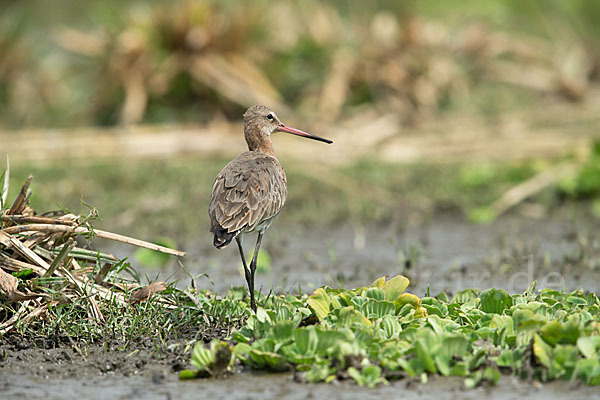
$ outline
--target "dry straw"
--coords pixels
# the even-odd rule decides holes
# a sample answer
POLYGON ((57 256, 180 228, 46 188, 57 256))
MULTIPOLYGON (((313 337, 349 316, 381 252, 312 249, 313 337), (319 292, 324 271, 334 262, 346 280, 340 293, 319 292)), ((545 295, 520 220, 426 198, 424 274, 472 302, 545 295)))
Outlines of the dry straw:
POLYGON ((182 257, 185 253, 144 241, 109 232, 94 229, 89 222, 90 216, 68 214, 49 216, 38 216, 28 205, 32 176, 28 177, 9 208, 6 203, 8 188, 8 167, 0 199, 0 305, 0 335, 7 333, 19 323, 27 323, 46 315, 49 307, 64 302, 85 301, 88 318, 98 322, 104 322, 101 304, 107 302, 125 307, 148 299, 155 293, 167 289, 165 282, 156 282, 144 287, 136 282, 126 280, 117 274, 123 266, 123 262, 111 255, 87 248, 86 244, 95 236, 182 257))

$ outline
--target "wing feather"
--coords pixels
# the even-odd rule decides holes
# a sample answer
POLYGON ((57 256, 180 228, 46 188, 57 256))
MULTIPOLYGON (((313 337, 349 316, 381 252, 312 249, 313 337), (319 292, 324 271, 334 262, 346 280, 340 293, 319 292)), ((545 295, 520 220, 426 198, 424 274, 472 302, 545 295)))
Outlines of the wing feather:
POLYGON ((234 233, 240 231, 252 231, 265 220, 273 218, 280 210, 287 197, 286 179, 285 174, 276 158, 268 155, 254 152, 247 152, 242 154, 228 164, 215 179, 209 207, 209 214, 211 221, 211 233, 225 230, 229 233, 234 233))

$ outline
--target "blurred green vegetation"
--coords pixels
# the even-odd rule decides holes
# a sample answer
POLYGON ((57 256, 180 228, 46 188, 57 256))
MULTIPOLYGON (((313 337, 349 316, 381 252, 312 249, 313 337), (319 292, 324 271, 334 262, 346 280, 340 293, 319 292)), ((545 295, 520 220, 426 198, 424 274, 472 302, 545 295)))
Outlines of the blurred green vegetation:
POLYGON ((324 2, 310 1, 256 2, 204 0, 85 1, 59 0, 49 9, 43 0, 1 2, 0 11, 0 127, 13 128, 28 126, 51 127, 169 122, 205 122, 215 117, 237 118, 249 104, 266 103, 278 109, 289 107, 301 115, 333 120, 352 113, 357 106, 398 113, 407 124, 450 111, 490 114, 525 107, 532 102, 580 100, 597 95, 600 72, 600 2, 581 0, 561 0, 484 2, 472 0, 460 2, 377 1, 371 2, 341 1, 324 2))
MULTIPOLYGON (((154 269, 163 267, 171 260, 171 256, 165 253, 145 248, 137 248, 133 255, 135 261, 144 267, 154 269)), ((152 242, 155 244, 172 249, 176 249, 176 244, 169 237, 159 237, 152 242)))
POLYGON ((596 141, 589 156, 580 168, 575 178, 573 179, 566 179, 560 182, 559 189, 565 195, 577 199, 583 199, 596 197, 600 192, 600 141, 596 141))
MULTIPOLYGON (((349 1, 195 1, 189 0, 87 1, 61 0, 50 10, 42 0, 1 2, 0 14, 0 129, 151 123, 202 123, 221 118, 238 120, 247 105, 264 102, 283 112, 292 111, 300 118, 313 118, 325 122, 354 117, 366 109, 401 116, 399 129, 450 113, 487 118, 494 124, 497 116, 558 102, 580 103, 597 100, 600 91, 600 3, 583 0, 565 1, 443 2, 394 1, 355 2, 349 1)), ((298 166, 286 166, 290 183, 289 210, 279 218, 296 222, 337 221, 344 219, 387 220, 406 210, 458 210, 479 220, 489 219, 488 206, 511 188, 562 160, 536 160, 514 163, 417 164, 408 166, 383 163, 374 155, 328 171, 330 177, 304 171, 298 166)), ((73 168, 68 161, 48 167, 33 167, 22 162, 12 165, 11 191, 15 191, 29 171, 35 173, 33 207, 40 212, 54 205, 79 211, 81 197, 101 210, 111 230, 129 232, 153 228, 171 238, 203 230, 209 186, 226 159, 181 158, 167 161, 94 161, 73 168)), ((536 194, 535 201, 548 204, 597 198, 600 191, 600 151, 597 145, 589 157, 578 163, 578 174, 536 194)))
MULTIPOLYGON (((405 223, 411 214, 427 219, 439 213, 451 213, 468 216, 473 212, 490 205, 508 190, 553 165, 551 161, 528 161, 511 164, 502 163, 474 164, 426 164, 404 165, 384 163, 375 159, 363 159, 344 167, 331 168, 325 181, 317 174, 307 173, 301 164, 288 162, 285 166, 289 185, 288 201, 275 226, 289 226, 300 224, 334 224, 341 221, 361 224, 369 222, 405 223), (331 186, 330 179, 338 181, 341 185, 331 186)), ((87 213, 87 203, 100 210, 100 221, 95 223, 95 227, 151 240, 158 235, 171 238, 178 244, 203 235, 209 236, 207 210, 212 181, 227 160, 221 158, 205 159, 190 157, 176 160, 162 160, 94 162, 83 165, 74 165, 68 162, 51 166, 38 167, 19 163, 11 166, 11 182, 8 200, 14 199, 22 183, 30 172, 35 176, 32 185, 31 207, 39 213, 59 209, 67 209, 76 213, 87 213)), ((600 157, 596 154, 585 161, 577 174, 534 194, 527 202, 550 212, 558 206, 570 205, 585 208, 594 194, 600 193, 600 181, 586 181, 587 172, 593 164, 598 169, 600 157)), ((152 252, 142 255, 152 258, 152 252)))

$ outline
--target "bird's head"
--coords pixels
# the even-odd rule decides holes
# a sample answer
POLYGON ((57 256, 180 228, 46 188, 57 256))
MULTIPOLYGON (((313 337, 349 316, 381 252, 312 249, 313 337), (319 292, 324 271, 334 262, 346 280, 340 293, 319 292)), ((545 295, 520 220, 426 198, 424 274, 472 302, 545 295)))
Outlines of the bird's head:
POLYGON ((254 139, 259 139, 255 136, 260 136, 263 138, 270 138, 271 134, 275 132, 285 132, 331 144, 333 141, 293 128, 288 126, 281 122, 276 114, 272 110, 265 106, 261 105, 256 105, 249 108, 244 114, 244 129, 248 143, 254 139))

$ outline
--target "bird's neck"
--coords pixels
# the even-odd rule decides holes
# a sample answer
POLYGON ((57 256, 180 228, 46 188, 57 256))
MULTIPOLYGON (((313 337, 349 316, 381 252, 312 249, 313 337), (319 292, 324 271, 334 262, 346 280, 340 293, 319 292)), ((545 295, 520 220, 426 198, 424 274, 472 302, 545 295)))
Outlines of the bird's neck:
POLYGON ((249 151, 255 151, 264 153, 275 157, 275 154, 272 142, 269 136, 261 135, 255 135, 245 134, 246 141, 248 145, 249 151))

